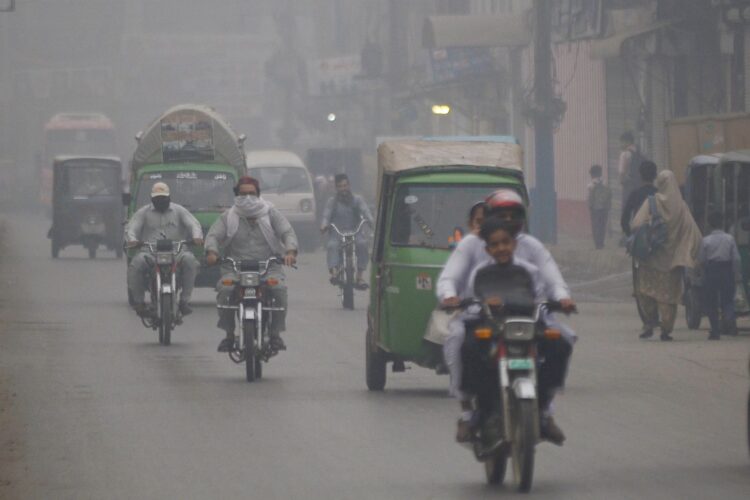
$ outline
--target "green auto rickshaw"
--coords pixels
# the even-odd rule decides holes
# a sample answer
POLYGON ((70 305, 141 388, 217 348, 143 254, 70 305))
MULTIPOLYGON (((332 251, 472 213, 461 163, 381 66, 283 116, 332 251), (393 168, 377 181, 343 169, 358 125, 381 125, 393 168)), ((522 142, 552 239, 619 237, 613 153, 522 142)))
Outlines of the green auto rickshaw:
MULTIPOLYGON (((750 151, 739 151, 716 155, 702 155, 692 159, 686 171, 686 181, 684 187, 685 199, 696 222, 704 235, 710 232, 707 222, 708 215, 713 212, 720 212, 724 219, 724 229, 735 238, 742 261, 742 279, 738 285, 735 303, 738 316, 750 314, 747 298, 750 287, 750 151)), ((701 273, 699 269, 686 273, 685 299, 687 326, 692 329, 698 329, 705 312, 702 306, 703 298, 701 273)))
POLYGON ((372 259, 370 299, 366 340, 366 380, 369 390, 381 390, 385 387, 387 363, 392 363, 393 372, 405 371, 405 361, 443 372, 444 366, 440 342, 426 339, 427 327, 437 302, 435 289, 439 275, 453 247, 465 232, 469 208, 498 188, 514 188, 527 200, 527 192, 524 184, 522 149, 513 137, 473 137, 469 138, 440 138, 383 142, 378 149, 377 218, 372 259))
POLYGON ((89 258, 94 259, 98 249, 102 246, 114 252, 118 258, 122 257, 122 230, 123 212, 121 203, 122 193, 122 167, 120 159, 116 157, 82 156, 57 156, 53 163, 52 204, 52 225, 48 233, 51 243, 51 254, 53 258, 58 258, 60 250, 71 245, 81 245, 87 249, 89 258))

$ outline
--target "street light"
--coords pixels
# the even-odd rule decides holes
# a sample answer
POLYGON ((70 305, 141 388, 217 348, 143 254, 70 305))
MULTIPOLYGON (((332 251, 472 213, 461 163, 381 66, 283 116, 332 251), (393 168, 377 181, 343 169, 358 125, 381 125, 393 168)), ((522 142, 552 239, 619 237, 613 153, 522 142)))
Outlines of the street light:
POLYGON ((15 0, 0 0, 0 12, 10 12, 15 10, 15 0))
POLYGON ((451 109, 449 105, 445 104, 436 104, 432 106, 432 113, 436 115, 447 115, 450 113, 451 109))
POLYGON ((329 113, 327 116, 327 120, 332 123, 336 121, 337 117, 338 116, 334 113, 329 113))

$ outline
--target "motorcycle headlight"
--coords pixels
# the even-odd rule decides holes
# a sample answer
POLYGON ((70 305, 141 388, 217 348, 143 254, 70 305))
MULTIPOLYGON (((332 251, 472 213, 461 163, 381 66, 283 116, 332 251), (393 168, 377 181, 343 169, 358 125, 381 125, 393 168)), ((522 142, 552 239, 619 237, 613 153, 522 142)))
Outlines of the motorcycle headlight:
POLYGON ((244 287, 254 287, 258 286, 260 282, 260 278, 259 273, 251 272, 245 273, 240 273, 240 285, 244 287))
POLYGON ((156 254, 156 261, 158 265, 163 265, 172 264, 173 260, 173 256, 172 253, 166 253, 160 252, 156 254))
POLYGON ((536 329, 536 325, 533 321, 525 320, 509 320, 505 322, 504 333, 504 338, 510 341, 525 341, 532 340, 534 337, 536 329))

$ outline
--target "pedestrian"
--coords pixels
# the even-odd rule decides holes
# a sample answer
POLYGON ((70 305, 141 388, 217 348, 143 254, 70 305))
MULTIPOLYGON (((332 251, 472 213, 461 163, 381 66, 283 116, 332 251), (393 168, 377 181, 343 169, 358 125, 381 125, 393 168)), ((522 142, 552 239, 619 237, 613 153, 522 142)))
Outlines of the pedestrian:
POLYGON ((590 213, 592 232, 594 243, 596 249, 603 249, 605 240, 607 223, 611 207, 612 195, 611 188, 604 184, 602 175, 603 170, 601 165, 593 165, 589 170, 591 181, 588 186, 588 195, 587 199, 590 213))
POLYGON ((631 226, 633 230, 651 222, 651 199, 653 199, 655 208, 665 225, 667 239, 645 259, 637 261, 636 292, 642 310, 644 323, 640 338, 644 339, 652 337, 654 328, 661 327, 661 341, 671 341, 678 305, 682 297, 683 276, 684 268, 692 268, 696 265, 702 237, 700 231, 683 199, 674 173, 670 171, 662 171, 656 178, 656 194, 648 197, 635 216, 631 226))
POLYGON ((641 163, 639 167, 639 173, 641 181, 641 185, 632 192, 623 206, 621 217, 621 227, 625 236, 631 236, 631 222, 636 213, 650 195, 654 195, 657 191, 654 185, 654 181, 657 175, 657 166, 651 161, 646 160, 641 163))
POLYGON ((735 294, 735 284, 741 276, 741 262, 739 252, 733 236, 723 231, 724 218, 720 212, 712 212, 708 218, 708 224, 711 232, 703 238, 698 256, 698 260, 703 270, 705 309, 709 318, 710 326, 709 340, 720 340, 720 334, 737 335, 734 304, 735 294), (723 322, 719 322, 719 309, 723 322))
POLYGON ((630 195, 637 187, 640 183, 639 172, 639 168, 643 160, 643 156, 635 143, 635 139, 632 131, 626 131, 620 136, 621 150, 618 163, 618 171, 622 188, 622 202, 624 206, 630 195))

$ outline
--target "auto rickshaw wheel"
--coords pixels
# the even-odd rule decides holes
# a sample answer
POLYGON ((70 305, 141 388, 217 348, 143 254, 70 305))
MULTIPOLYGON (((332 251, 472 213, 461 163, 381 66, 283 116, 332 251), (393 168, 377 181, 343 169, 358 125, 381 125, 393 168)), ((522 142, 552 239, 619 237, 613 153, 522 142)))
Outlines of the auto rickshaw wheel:
POLYGON ((372 337, 372 333, 370 328, 368 328, 366 339, 366 383, 369 391, 382 391, 386 384, 387 370, 385 357, 381 351, 376 346, 372 337))

